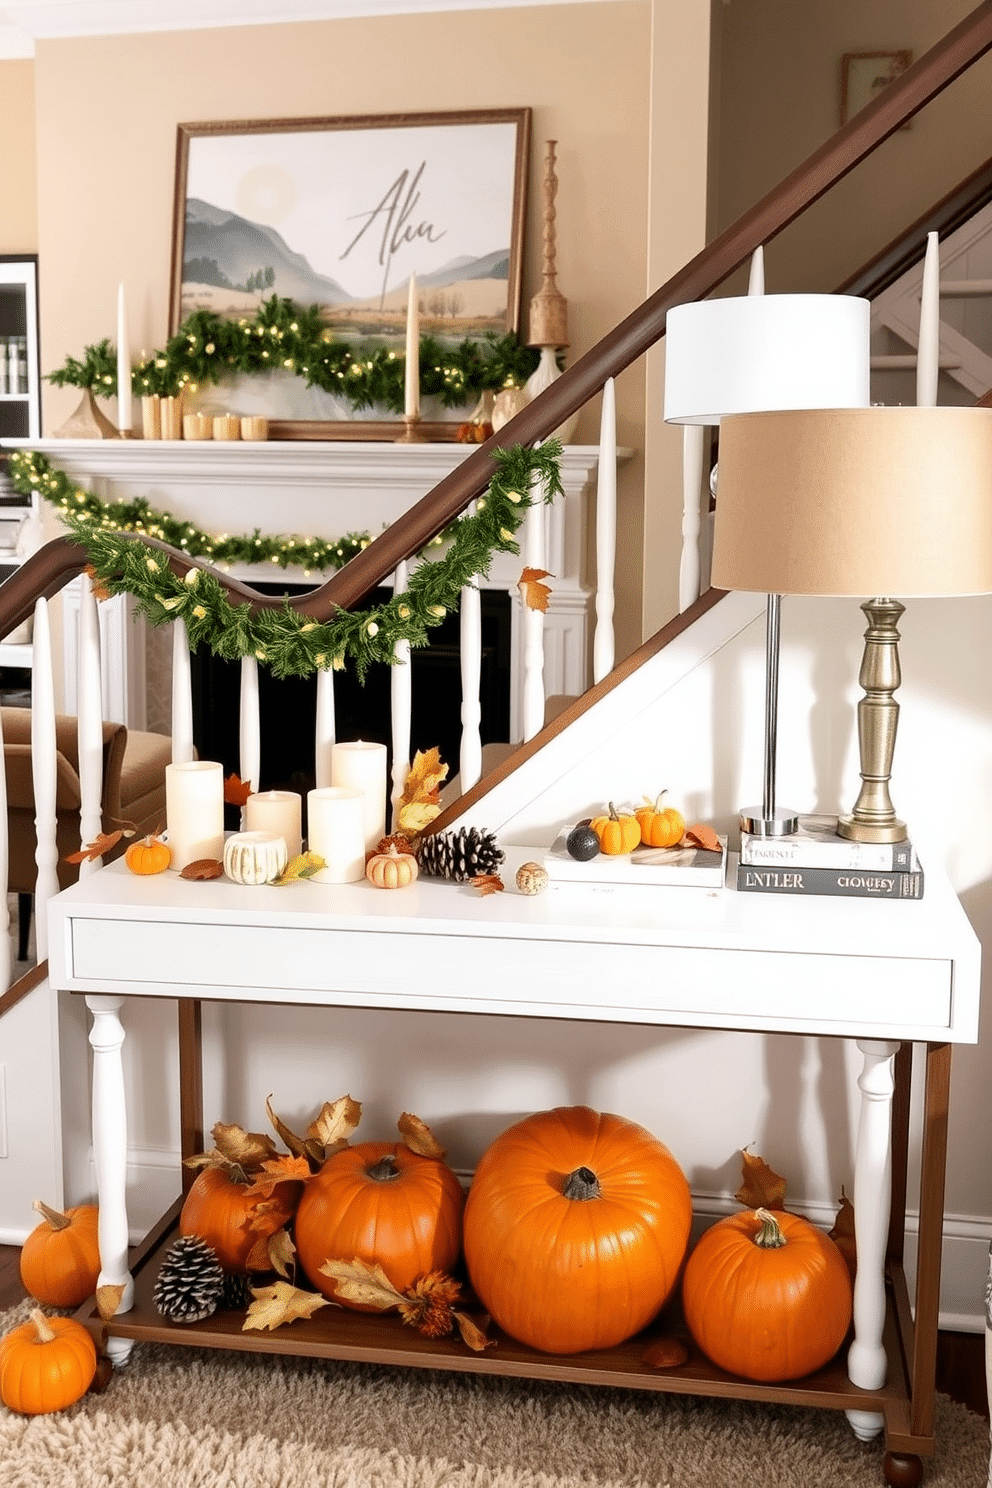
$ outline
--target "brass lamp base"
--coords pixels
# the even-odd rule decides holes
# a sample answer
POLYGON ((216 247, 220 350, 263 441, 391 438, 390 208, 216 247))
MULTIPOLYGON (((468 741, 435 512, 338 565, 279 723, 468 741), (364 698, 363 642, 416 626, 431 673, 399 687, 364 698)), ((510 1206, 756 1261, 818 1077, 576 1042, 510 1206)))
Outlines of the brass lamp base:
POLYGON ((405 414, 404 419, 404 432, 397 435, 394 442, 405 443, 429 442, 424 434, 420 433, 420 414, 405 414))
POLYGON ((874 843, 890 843, 904 840, 907 835, 906 824, 897 818, 889 793, 889 780, 900 708, 892 696, 902 681, 897 648, 900 637, 897 625, 905 607, 897 601, 886 598, 874 598, 863 603, 861 607, 870 624, 864 634, 865 646, 858 681, 865 691, 857 709, 862 786, 852 811, 838 820, 837 833, 846 839, 874 843))

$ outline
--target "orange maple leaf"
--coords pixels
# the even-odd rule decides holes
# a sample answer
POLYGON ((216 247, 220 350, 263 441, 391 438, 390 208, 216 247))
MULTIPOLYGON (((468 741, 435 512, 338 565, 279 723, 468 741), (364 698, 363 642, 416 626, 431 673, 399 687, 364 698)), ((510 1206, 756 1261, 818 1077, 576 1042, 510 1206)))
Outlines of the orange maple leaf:
POLYGON ((96 860, 117 845, 124 834, 123 830, 117 830, 110 833, 101 833, 89 844, 83 846, 79 851, 66 855, 64 861, 71 863, 79 863, 96 860))
POLYGON ((721 852, 722 848, 719 838, 712 828, 704 824, 697 823, 686 828, 683 839, 683 845, 699 847, 710 851, 721 852))
POLYGON ((180 872, 180 878, 191 881, 207 881, 224 876, 223 861, 209 858, 203 858, 194 861, 185 866, 180 872))
POLYGON ((244 806, 248 798, 253 792, 251 784, 241 779, 236 773, 232 772, 224 781, 223 799, 226 804, 237 806, 244 806))
POLYGON ((469 883, 483 896, 503 891, 505 887, 502 880, 498 874, 482 874, 474 876, 469 883))
POLYGON ((247 1192, 267 1198, 271 1196, 278 1185, 287 1181, 307 1181, 312 1175, 312 1170, 305 1157, 286 1154, 263 1162, 260 1169, 252 1173, 252 1180, 247 1192))
POLYGON ((441 760, 439 750, 436 746, 426 751, 417 751, 405 781, 397 813, 397 825, 403 833, 415 835, 423 831, 440 812, 440 786, 448 774, 448 765, 441 760))
POLYGON ((753 1209, 784 1210, 786 1180, 774 1172, 762 1158, 742 1151, 742 1171, 743 1183, 734 1196, 739 1202, 753 1209))
POLYGON ((547 570, 524 567, 518 582, 524 604, 529 608, 547 612, 551 591, 550 587, 540 582, 544 578, 553 576, 547 570))

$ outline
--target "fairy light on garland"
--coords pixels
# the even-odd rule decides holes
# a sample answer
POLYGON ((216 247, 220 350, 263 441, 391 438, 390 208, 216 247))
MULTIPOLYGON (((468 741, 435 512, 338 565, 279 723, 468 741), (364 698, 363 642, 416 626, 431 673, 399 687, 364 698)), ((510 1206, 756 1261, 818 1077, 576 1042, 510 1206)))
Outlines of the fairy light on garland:
POLYGON ((169 553, 148 550, 146 537, 166 543, 182 557, 208 557, 206 551, 193 551, 199 543, 212 544, 210 562, 218 563, 218 551, 235 551, 242 560, 257 562, 271 542, 270 560, 295 564, 304 550, 308 567, 316 572, 318 554, 333 568, 339 567, 348 541, 368 546, 368 534, 321 545, 318 539, 248 537, 211 539, 186 524, 153 512, 142 502, 105 504, 71 483, 37 452, 19 451, 10 457, 13 486, 21 494, 37 493, 55 505, 65 526, 85 549, 99 589, 109 595, 128 592, 153 625, 184 619, 192 651, 202 644, 226 661, 252 656, 267 665, 275 677, 306 676, 317 670, 342 669, 350 659, 361 681, 373 663, 392 664, 400 640, 415 648, 429 643, 429 630, 458 608, 462 588, 477 575, 485 577, 496 552, 519 553, 515 535, 539 487, 546 503, 563 495, 560 470, 561 443, 553 439, 534 449, 518 446, 494 451, 495 469, 487 492, 428 547, 446 543, 446 551, 433 561, 422 557, 410 576, 406 589, 367 611, 338 611, 324 622, 299 614, 288 605, 253 612, 250 603, 233 604, 216 575, 199 567, 177 576, 169 566, 169 553), (127 532, 114 525, 124 508, 132 513, 133 524, 127 532))

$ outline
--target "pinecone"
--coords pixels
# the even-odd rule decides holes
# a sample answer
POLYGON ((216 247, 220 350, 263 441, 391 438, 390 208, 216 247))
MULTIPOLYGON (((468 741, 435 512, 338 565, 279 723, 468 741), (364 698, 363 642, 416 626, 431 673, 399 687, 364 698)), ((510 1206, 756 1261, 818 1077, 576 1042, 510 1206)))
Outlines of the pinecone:
POLYGON ((496 873, 504 858, 504 853, 493 834, 482 829, 469 827, 451 832, 442 832, 423 838, 418 845, 417 854, 418 865, 425 873, 457 882, 466 882, 477 876, 496 873))
POLYGON ((226 1309, 239 1310, 246 1310, 252 1300, 252 1277, 246 1272, 225 1272, 220 1306, 226 1309))
POLYGON ((224 1271, 214 1251, 199 1237, 191 1235, 179 1238, 167 1252, 155 1282, 153 1297, 158 1311, 171 1321, 186 1323, 199 1321, 212 1315, 219 1305, 224 1287, 224 1271))

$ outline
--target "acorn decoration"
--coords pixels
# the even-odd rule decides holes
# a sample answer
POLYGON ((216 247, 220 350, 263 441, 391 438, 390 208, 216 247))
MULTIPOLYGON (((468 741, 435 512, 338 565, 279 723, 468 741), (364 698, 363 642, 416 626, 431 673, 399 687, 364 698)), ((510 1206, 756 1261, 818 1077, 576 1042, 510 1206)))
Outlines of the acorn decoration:
POLYGON ((422 839, 417 846, 417 860, 422 872, 456 882, 467 882, 478 876, 496 874, 504 859, 504 853, 493 834, 483 829, 470 827, 448 832, 440 832, 422 839))
POLYGON ((166 1253, 154 1286, 153 1298, 158 1311, 171 1322, 188 1323, 200 1321, 212 1315, 221 1303, 225 1287, 225 1271, 212 1248, 196 1235, 180 1237, 166 1253))

